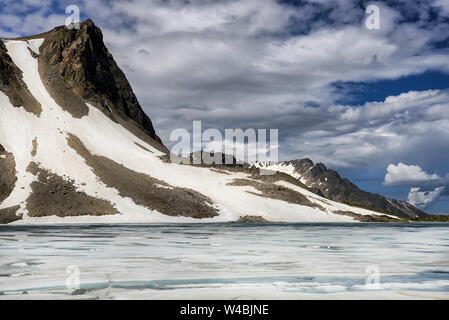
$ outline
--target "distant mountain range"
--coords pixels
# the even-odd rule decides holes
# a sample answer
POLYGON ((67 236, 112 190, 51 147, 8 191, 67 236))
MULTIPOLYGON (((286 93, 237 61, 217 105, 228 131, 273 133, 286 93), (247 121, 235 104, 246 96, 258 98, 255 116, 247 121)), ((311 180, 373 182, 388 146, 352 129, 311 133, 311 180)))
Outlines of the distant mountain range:
POLYGON ((367 192, 359 189, 357 186, 347 179, 341 178, 337 172, 327 168, 323 163, 315 163, 306 157, 305 159, 288 161, 272 165, 256 164, 256 167, 283 172, 293 176, 317 194, 331 200, 370 209, 374 209, 381 212, 392 213, 404 217, 415 217, 426 216, 426 213, 406 202, 387 198, 381 195, 367 192))

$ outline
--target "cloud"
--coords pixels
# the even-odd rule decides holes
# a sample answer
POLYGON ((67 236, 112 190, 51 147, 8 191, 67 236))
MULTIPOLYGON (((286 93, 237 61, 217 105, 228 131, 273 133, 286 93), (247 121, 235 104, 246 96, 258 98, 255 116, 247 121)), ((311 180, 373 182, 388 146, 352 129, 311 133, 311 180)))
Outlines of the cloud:
POLYGON ((416 206, 421 209, 424 209, 428 207, 440 198, 440 196, 449 194, 449 173, 444 177, 440 177, 437 173, 432 174, 426 173, 419 165, 407 165, 400 162, 397 165, 391 164, 387 167, 387 173, 384 179, 384 185, 389 186, 407 186, 412 187, 409 192, 408 197, 409 203, 416 206))
MULTIPOLYGON (((387 24, 378 32, 372 32, 363 27, 364 11, 352 1, 320 2, 295 7, 268 0, 258 7, 254 1, 190 1, 153 2, 134 1, 113 3, 108 13, 93 20, 103 28, 107 45, 131 82, 141 104, 152 118, 159 134, 169 147, 170 130, 178 127, 191 128, 192 120, 201 120, 205 126, 219 129, 223 132, 225 128, 280 128, 280 159, 309 157, 335 167, 366 168, 404 161, 432 166, 428 154, 449 149, 448 92, 436 90, 418 92, 412 91, 377 102, 369 102, 359 106, 334 105, 343 92, 335 92, 333 84, 339 81, 374 81, 397 78, 436 69, 449 72, 449 56, 446 52, 431 50, 428 44, 440 36, 431 29, 409 22, 399 23, 406 9, 383 6, 381 12, 387 13, 387 24)), ((103 1, 93 1, 88 4, 90 12, 105 12, 103 1)), ((408 3, 407 15, 415 16, 421 10, 408 3)), ((449 151, 443 151, 441 157, 449 155, 449 151)))
POLYGON ((82 16, 91 18, 102 29, 107 46, 131 83, 142 106, 152 119, 158 133, 168 146, 173 145, 169 140, 171 130, 181 127, 191 130, 193 120, 201 120, 205 128, 216 128, 223 132, 225 128, 279 128, 279 153, 282 160, 309 157, 335 167, 348 167, 358 169, 377 167, 383 168, 392 163, 415 163, 427 168, 435 167, 449 157, 449 90, 408 91, 379 101, 367 102, 357 106, 336 104, 348 91, 335 91, 335 83, 377 81, 400 78, 432 70, 449 71, 449 55, 446 49, 436 49, 431 44, 444 40, 449 31, 445 0, 412 2, 400 0, 379 4, 381 11, 381 30, 371 31, 364 27, 365 10, 357 0, 320 1, 230 0, 181 0, 167 1, 153 0, 105 1, 101 0, 59 1, 56 9, 54 1, 20 1, 4 0, 1 13, 9 18, 0 20, 0 30, 4 35, 38 33, 64 22, 65 5, 76 4, 80 6, 82 16))
POLYGON ((407 165, 400 162, 396 165, 392 164, 388 165, 387 170, 387 174, 385 175, 384 184, 388 186, 399 185, 417 185, 425 183, 425 182, 434 181, 441 179, 437 174, 429 174, 422 170, 420 166, 416 165, 407 165))
POLYGON ((421 209, 424 209, 437 200, 440 196, 444 190, 446 188, 443 186, 441 187, 434 188, 436 189, 432 191, 420 191, 420 188, 411 188, 411 189, 408 195, 408 202, 413 205, 421 209))
MULTIPOLYGON (((303 107, 301 116, 295 117, 291 114, 289 119, 282 119, 284 128, 296 133, 286 139, 287 145, 284 140, 284 148, 289 149, 293 158, 295 154, 305 154, 309 157, 335 166, 357 168, 379 166, 406 161, 431 167, 440 160, 449 158, 449 95, 448 90, 429 90, 420 92, 412 91, 396 96, 387 97, 383 102, 368 102, 361 106, 354 106, 332 105, 328 107, 312 108, 303 107), (438 155, 433 158, 428 155, 438 155)), ((273 117, 273 122, 279 119, 273 117)))
POLYGON ((449 15, 449 2, 448 2, 445 0, 436 0, 435 3, 435 5, 441 9, 446 15, 449 15))

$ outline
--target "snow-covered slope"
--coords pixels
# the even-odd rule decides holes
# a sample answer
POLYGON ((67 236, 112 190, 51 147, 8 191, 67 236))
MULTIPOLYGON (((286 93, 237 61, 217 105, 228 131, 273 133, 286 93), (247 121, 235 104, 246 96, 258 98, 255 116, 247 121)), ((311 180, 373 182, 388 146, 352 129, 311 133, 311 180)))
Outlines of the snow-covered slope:
MULTIPOLYGON (((0 152, 0 158, 13 157, 16 180, 11 186, 13 190, 0 203, 0 220, 7 223, 114 222, 213 222, 234 221, 246 216, 255 216, 269 221, 302 222, 350 222, 362 220, 366 217, 387 217, 379 213, 334 202, 319 196, 297 184, 288 175, 268 178, 256 174, 254 170, 239 168, 216 168, 175 164, 163 159, 164 153, 146 140, 140 138, 96 107, 86 102, 88 113, 78 118, 59 105, 47 90, 40 75, 37 55, 44 39, 8 40, 3 41, 12 62, 22 71, 22 79, 29 91, 41 106, 41 112, 37 114, 28 111, 23 107, 14 106, 7 95, 0 89, 0 152)), ((0 173, 6 170, 0 162, 0 173)))

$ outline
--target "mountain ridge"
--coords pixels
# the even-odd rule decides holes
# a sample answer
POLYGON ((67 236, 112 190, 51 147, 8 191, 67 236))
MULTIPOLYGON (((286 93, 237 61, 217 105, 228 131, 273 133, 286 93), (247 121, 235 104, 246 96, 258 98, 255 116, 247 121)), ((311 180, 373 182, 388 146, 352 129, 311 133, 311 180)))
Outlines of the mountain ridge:
POLYGON ((303 183, 315 193, 331 200, 375 210, 382 212, 387 212, 404 217, 410 217, 414 218, 422 216, 427 216, 428 214, 408 203, 408 202, 387 198, 379 194, 374 194, 360 189, 353 183, 349 180, 341 177, 337 171, 328 168, 322 163, 316 163, 308 158, 285 161, 275 165, 269 165, 259 164, 258 167, 289 173, 303 183))
POLYGON ((104 43, 101 29, 96 26, 90 18, 81 23, 79 29, 69 29, 63 25, 41 34, 27 37, 13 38, 6 40, 30 40, 44 37, 44 41, 39 48, 40 52, 37 56, 39 64, 39 71, 47 89, 52 93, 52 97, 76 117, 81 117, 87 114, 88 108, 83 105, 85 100, 99 109, 114 121, 119 122, 129 130, 140 136, 162 151, 167 152, 159 136, 157 136, 151 120, 141 107, 125 75, 116 63, 104 43), (155 143, 144 136, 149 136, 155 143))
POLYGON ((261 170, 242 166, 201 166, 178 164, 170 161, 169 153, 156 134, 150 118, 143 111, 129 83, 104 44, 101 31, 91 20, 81 23, 81 30, 70 30, 63 26, 39 35, 0 41, 0 123, 0 223, 65 223, 100 222, 111 223, 134 222, 214 222, 245 221, 251 216, 251 221, 308 222, 406 221, 396 215, 351 206, 328 199, 312 192, 296 178, 281 172, 267 176, 259 174, 261 170))

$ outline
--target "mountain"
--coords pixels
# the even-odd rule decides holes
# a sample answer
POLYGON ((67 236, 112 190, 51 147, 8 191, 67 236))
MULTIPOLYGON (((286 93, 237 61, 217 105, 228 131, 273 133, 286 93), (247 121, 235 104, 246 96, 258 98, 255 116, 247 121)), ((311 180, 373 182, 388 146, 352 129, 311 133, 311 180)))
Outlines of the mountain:
POLYGON ((265 165, 260 163, 255 166, 268 170, 272 170, 286 173, 294 177, 309 188, 315 193, 328 199, 335 201, 376 210, 383 212, 390 213, 407 218, 412 218, 426 216, 426 213, 406 202, 387 198, 381 195, 371 193, 361 190, 349 180, 341 178, 337 172, 327 168, 323 163, 315 163, 311 160, 306 158, 299 160, 287 161, 273 165, 265 165))
POLYGON ((64 26, 58 27, 44 34, 21 39, 28 40, 44 37, 44 41, 39 48, 40 52, 38 61, 40 74, 46 88, 56 102, 62 106, 75 117, 79 118, 87 114, 88 110, 84 102, 88 102, 100 110, 113 120, 121 124, 134 133, 141 137, 149 136, 158 143, 155 147, 166 151, 160 139, 156 134, 150 118, 143 111, 132 89, 123 72, 118 66, 104 44, 101 30, 99 30, 90 19, 80 25, 80 31, 70 30, 64 26))
POLYGON ((280 172, 270 175, 260 175, 260 169, 237 165, 219 166, 178 164, 171 161, 169 153, 157 135, 150 118, 143 111, 126 78, 103 43, 102 32, 88 19, 78 30, 59 27, 37 36, 0 40, 0 223, 11 223, 156 222, 214 222, 237 221, 257 222, 266 221, 303 222, 403 221, 398 215, 382 213, 337 202, 317 194, 293 176, 280 172))

